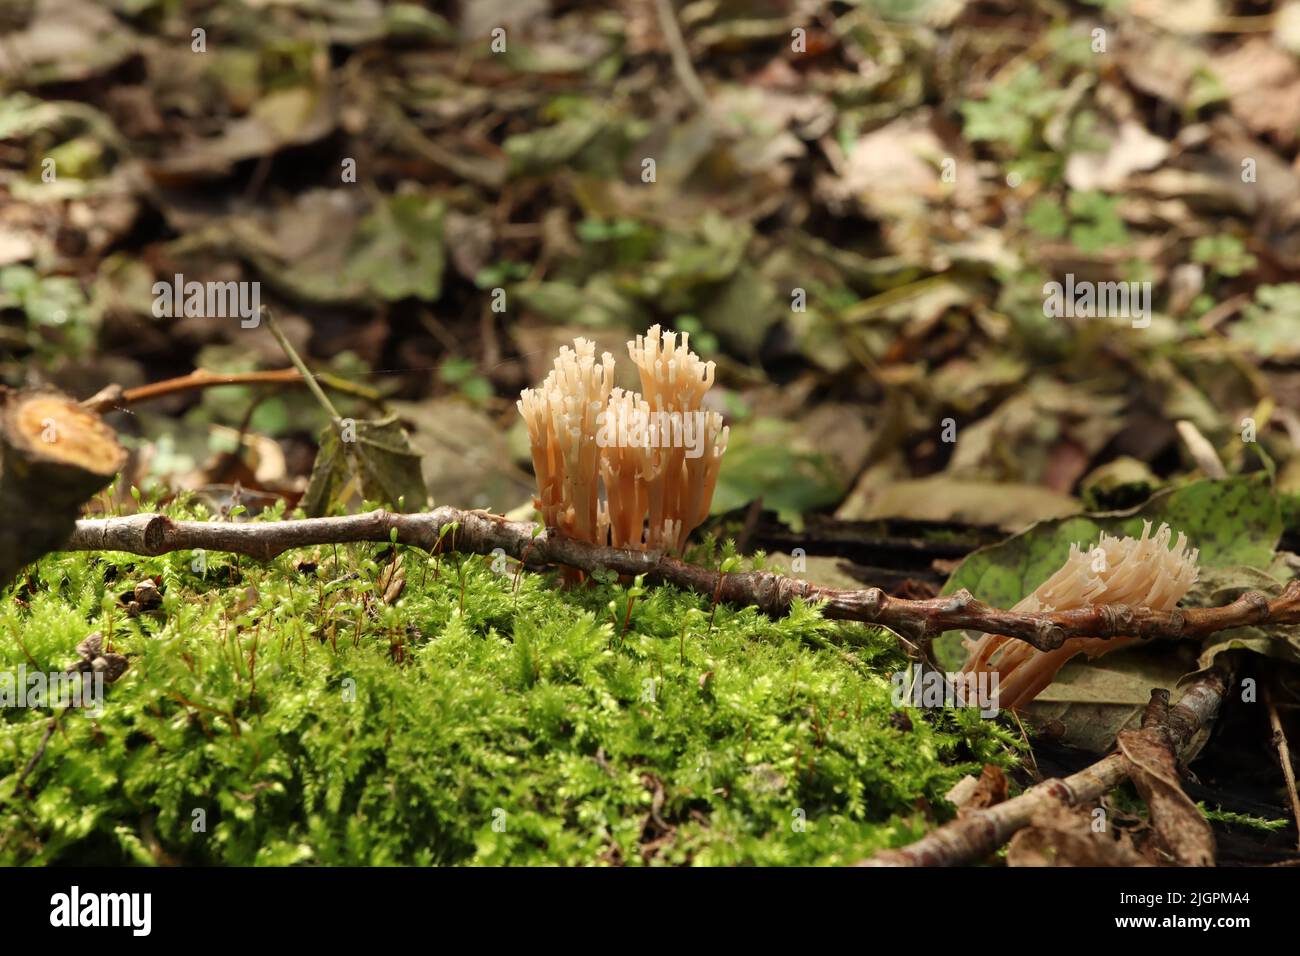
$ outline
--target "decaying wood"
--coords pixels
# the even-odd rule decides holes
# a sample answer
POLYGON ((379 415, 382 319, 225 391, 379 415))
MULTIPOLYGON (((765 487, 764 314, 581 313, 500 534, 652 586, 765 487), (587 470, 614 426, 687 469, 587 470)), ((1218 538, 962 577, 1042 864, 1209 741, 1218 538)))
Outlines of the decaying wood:
MULTIPOLYGON (((990 855, 1018 831, 1029 825, 1036 815, 1049 809, 1056 801, 1073 808, 1096 800, 1137 771, 1126 752, 1118 750, 1070 777, 1048 779, 1015 798, 985 809, 968 812, 905 848, 884 851, 858 865, 871 866, 951 866, 980 861, 990 855)), ((1155 699, 1143 729, 1168 741, 1174 753, 1182 754, 1201 729, 1208 726, 1218 713, 1227 687, 1227 677, 1220 669, 1210 669, 1192 680, 1176 706, 1157 708, 1155 699), (1158 719, 1151 718, 1158 711, 1158 719)))
POLYGON ((126 453, 111 430, 95 413, 80 406, 75 400, 53 389, 18 390, 0 394, 0 587, 7 585, 24 565, 61 545, 72 531, 81 506, 110 482, 126 461, 126 453))
POLYGON ((481 554, 501 552, 530 566, 560 565, 592 572, 607 570, 626 575, 642 575, 710 595, 726 603, 755 606, 774 616, 785 612, 796 598, 821 602, 826 617, 880 624, 912 639, 923 639, 951 629, 1010 635, 1043 650, 1055 649, 1071 637, 1193 638, 1244 625, 1300 623, 1300 581, 1292 581, 1277 599, 1253 591, 1222 607, 1165 611, 1127 605, 1101 605, 1067 611, 1037 614, 1002 610, 977 601, 967 590, 923 601, 892 597, 878 587, 842 591, 772 572, 724 573, 685 562, 658 551, 637 551, 598 546, 485 512, 442 507, 429 512, 406 514, 377 511, 347 516, 267 522, 185 522, 154 514, 79 521, 65 550, 114 550, 146 555, 193 549, 239 553, 266 561, 292 548, 363 541, 387 542, 394 533, 398 542, 425 549, 481 554))

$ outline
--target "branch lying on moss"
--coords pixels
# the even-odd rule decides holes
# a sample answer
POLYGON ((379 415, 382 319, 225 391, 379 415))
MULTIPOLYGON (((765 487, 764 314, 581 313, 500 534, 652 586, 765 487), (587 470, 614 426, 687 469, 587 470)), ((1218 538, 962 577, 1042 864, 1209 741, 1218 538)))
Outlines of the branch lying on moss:
POLYGON ((1258 592, 1249 592, 1230 604, 1215 608, 1163 611, 1128 605, 1103 605, 1049 614, 999 610, 976 600, 968 591, 926 600, 907 600, 890 596, 880 589, 837 590, 771 572, 722 572, 693 565, 656 551, 637 551, 597 546, 485 512, 442 507, 427 513, 405 514, 377 511, 348 516, 252 523, 176 521, 156 513, 81 521, 63 550, 114 550, 152 556, 176 550, 195 549, 235 552, 266 561, 291 548, 365 541, 387 542, 395 531, 397 542, 426 549, 491 555, 498 549, 530 566, 563 565, 589 572, 608 570, 627 575, 644 575, 739 605, 753 605, 774 616, 783 613, 796 598, 822 602, 826 617, 875 623, 917 640, 955 629, 1010 635, 1043 650, 1053 650, 1072 637, 1194 638, 1245 625, 1300 623, 1300 581, 1292 581, 1279 597, 1270 600, 1258 592))
MULTIPOLYGON (((1074 807, 1096 800, 1130 776, 1139 772, 1125 753, 1118 750, 1070 777, 1048 779, 1017 797, 984 809, 972 810, 901 849, 883 851, 858 866, 955 866, 985 859, 1021 829, 1029 825, 1034 816, 1057 800, 1074 807)), ((1226 691, 1226 674, 1213 668, 1191 683, 1174 708, 1157 708, 1155 694, 1141 733, 1168 743, 1175 754, 1181 755, 1199 731, 1216 717, 1226 691)))

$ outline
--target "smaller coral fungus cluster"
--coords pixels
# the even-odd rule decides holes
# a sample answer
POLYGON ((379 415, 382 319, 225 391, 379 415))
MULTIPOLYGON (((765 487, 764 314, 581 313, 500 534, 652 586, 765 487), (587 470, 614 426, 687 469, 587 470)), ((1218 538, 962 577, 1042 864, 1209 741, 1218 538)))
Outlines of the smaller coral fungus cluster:
MULTIPOLYGON (((1065 565, 1012 609, 1032 613, 1070 610, 1102 604, 1142 605, 1159 610, 1172 610, 1197 580, 1197 549, 1189 550, 1186 536, 1180 532, 1171 550, 1171 529, 1163 523, 1154 536, 1150 536, 1151 524, 1146 522, 1140 539, 1114 537, 1103 532, 1096 547, 1086 551, 1073 544, 1065 565)), ((1065 641, 1060 648, 1048 652, 1003 635, 987 634, 977 641, 967 641, 968 657, 963 674, 997 673, 999 706, 1005 709, 1023 706, 1045 689, 1064 665, 1080 651, 1094 657, 1130 644, 1136 639, 1073 638, 1065 641)))

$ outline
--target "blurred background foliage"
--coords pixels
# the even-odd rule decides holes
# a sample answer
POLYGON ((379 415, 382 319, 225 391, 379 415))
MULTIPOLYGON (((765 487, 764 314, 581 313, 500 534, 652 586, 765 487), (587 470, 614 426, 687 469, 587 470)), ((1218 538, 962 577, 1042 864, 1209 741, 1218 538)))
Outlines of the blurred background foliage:
MULTIPOLYGON (((797 527, 805 514, 972 522, 1004 529, 1133 499, 1203 472, 1174 427, 1190 421, 1233 473, 1275 464, 1283 492, 1300 490, 1300 159, 1300 2, 1078 2, 699 0, 672 7, 685 46, 674 52, 657 0, 386 4, 373 0, 42 0, 5 4, 0 64, 0 382, 54 382, 84 397, 110 382, 129 387, 204 368, 221 372, 287 365, 269 333, 220 317, 156 318, 150 305, 155 280, 258 281, 291 340, 317 368, 368 386, 373 399, 339 396, 342 413, 376 416, 384 403, 410 430, 435 502, 508 511, 528 506, 532 479, 514 397, 543 376, 556 346, 580 334, 620 356, 626 339, 656 320, 691 332, 697 349, 720 364, 714 399, 734 431, 714 509, 725 513, 757 501, 797 527), (1147 329, 1120 318, 1067 319, 1043 315, 1043 284, 1065 277, 1152 282, 1154 315, 1147 329)), ((303 495, 324 414, 301 388, 238 387, 179 394, 113 416, 134 447, 131 482, 192 489, 221 503, 236 486, 250 507, 303 495)))

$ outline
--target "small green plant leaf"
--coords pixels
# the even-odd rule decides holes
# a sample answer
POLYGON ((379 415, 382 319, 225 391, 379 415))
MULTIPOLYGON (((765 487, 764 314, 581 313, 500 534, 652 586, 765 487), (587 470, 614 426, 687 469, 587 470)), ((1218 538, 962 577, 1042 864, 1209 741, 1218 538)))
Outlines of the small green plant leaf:
POLYGON ((307 491, 301 505, 309 516, 318 516, 328 513, 353 477, 358 479, 365 498, 404 510, 419 511, 428 504, 428 494, 423 479, 420 455, 413 450, 395 415, 381 420, 357 420, 347 426, 354 431, 355 441, 343 441, 344 432, 336 422, 322 429, 319 441, 320 445, 307 491))

